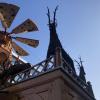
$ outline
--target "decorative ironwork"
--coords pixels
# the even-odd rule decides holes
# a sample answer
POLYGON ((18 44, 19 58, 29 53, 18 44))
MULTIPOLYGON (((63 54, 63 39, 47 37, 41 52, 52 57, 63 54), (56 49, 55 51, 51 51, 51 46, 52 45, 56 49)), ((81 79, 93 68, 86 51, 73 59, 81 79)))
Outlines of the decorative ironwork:
MULTIPOLYGON (((82 88, 88 93, 89 93, 89 87, 88 83, 86 83, 81 79, 79 77, 73 70, 71 66, 66 62, 67 61, 63 59, 65 58, 60 59, 61 64, 57 62, 58 61, 60 60, 58 60, 56 61, 57 58, 54 57, 56 56, 52 56, 51 58, 50 56, 50 58, 43 61, 33 66, 32 66, 29 68, 21 72, 14 75, 9 76, 9 77, 4 84, 0 86, 0 89, 5 88, 9 86, 11 86, 15 84, 17 84, 21 82, 25 82, 23 81, 28 80, 36 77, 47 72, 54 70, 58 67, 62 69, 64 72, 65 70, 66 75, 69 75, 70 77, 71 78, 82 88), (46 66, 47 70, 44 70, 46 66), (56 62, 56 65, 55 63, 56 62), (62 66, 59 66, 60 65, 62 66)), ((57 56, 55 57, 60 57, 62 56, 57 56)))
MULTIPOLYGON (((50 58, 39 63, 34 66, 32 66, 32 67, 25 70, 21 72, 9 77, 6 81, 5 86, 16 84, 23 81, 27 80, 31 78, 33 78, 40 75, 41 74, 45 73, 45 72, 50 71, 54 70, 56 68, 54 63, 56 63, 54 61, 55 57, 53 56, 54 57, 50 57, 50 58), (46 69, 48 70, 44 71, 45 66, 48 68, 46 69), (47 64, 47 67, 45 64, 45 62, 49 62, 47 64)), ((60 67, 69 75, 75 80, 84 88, 88 87, 87 86, 85 82, 84 82, 80 79, 79 78, 76 74, 75 72, 74 74, 74 72, 68 63, 62 58, 62 65, 64 66, 58 66, 60 67)))
POLYGON ((50 57, 50 58, 39 63, 34 66, 32 66, 32 67, 25 70, 21 72, 9 77, 6 81, 5 85, 9 86, 7 85, 10 84, 8 85, 16 84, 25 80, 36 77, 37 76, 44 73, 45 71, 44 72, 45 64, 45 63, 48 59, 47 67, 47 71, 49 71, 53 69, 54 69, 54 57, 50 57))
POLYGON ((77 74, 76 76, 76 74, 72 69, 68 63, 63 59, 63 67, 62 67, 67 74, 71 76, 74 80, 76 80, 79 85, 83 88, 86 89, 87 85, 82 79, 81 80, 77 74))
POLYGON ((64 49, 57 34, 56 28, 57 26, 56 13, 56 12, 58 8, 58 6, 57 6, 54 11, 54 15, 52 21, 50 17, 50 12, 48 7, 48 14, 47 12, 48 19, 48 23, 50 34, 50 39, 47 53, 47 58, 49 58, 51 56, 56 56, 56 49, 59 48, 60 48, 62 55, 62 56, 66 61, 69 65, 70 63, 70 67, 72 67, 73 71, 76 72, 74 66, 73 60, 72 59, 67 53, 64 49))

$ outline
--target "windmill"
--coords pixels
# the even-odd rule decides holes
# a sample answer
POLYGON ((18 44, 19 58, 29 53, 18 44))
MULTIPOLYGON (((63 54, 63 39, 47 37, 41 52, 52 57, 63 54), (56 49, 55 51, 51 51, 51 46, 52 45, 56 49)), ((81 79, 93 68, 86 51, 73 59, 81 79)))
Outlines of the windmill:
POLYGON ((12 61, 12 53, 13 49, 19 56, 27 56, 28 54, 28 52, 26 51, 15 42, 14 40, 18 41, 30 46, 34 47, 34 48, 38 46, 39 42, 38 40, 25 38, 21 37, 15 37, 14 34, 18 34, 20 33, 27 32, 38 31, 38 29, 34 22, 31 21, 33 20, 28 19, 26 20, 21 24, 15 28, 10 32, 7 32, 7 29, 10 28, 11 25, 18 12, 20 8, 18 6, 6 3, 0 3, 0 18, 3 29, 4 30, 0 30, 0 64, 1 64, 7 60, 12 61))

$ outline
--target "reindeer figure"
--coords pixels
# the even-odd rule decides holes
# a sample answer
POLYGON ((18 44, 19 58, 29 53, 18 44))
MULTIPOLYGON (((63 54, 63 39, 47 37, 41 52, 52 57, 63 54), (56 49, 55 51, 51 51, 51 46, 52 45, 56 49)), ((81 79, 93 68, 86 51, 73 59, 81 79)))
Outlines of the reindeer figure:
POLYGON ((56 12, 58 8, 58 6, 55 8, 53 20, 50 19, 50 13, 49 8, 47 8, 48 10, 47 17, 48 15, 48 22, 50 33, 50 40, 48 49, 47 54, 47 59, 52 56, 55 56, 56 52, 56 49, 59 48, 60 48, 62 55, 62 56, 67 63, 69 64, 73 71, 74 72, 76 73, 74 66, 73 61, 63 48, 57 34, 56 29, 57 25, 56 16, 56 12))

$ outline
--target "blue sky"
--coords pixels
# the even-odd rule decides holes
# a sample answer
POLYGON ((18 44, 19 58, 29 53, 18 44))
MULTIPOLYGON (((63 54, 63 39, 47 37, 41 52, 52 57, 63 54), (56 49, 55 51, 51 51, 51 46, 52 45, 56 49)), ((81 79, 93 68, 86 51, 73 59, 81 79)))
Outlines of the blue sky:
POLYGON ((57 5, 59 5, 59 9, 57 12, 57 21, 58 23, 57 32, 61 41, 63 46, 67 52, 73 59, 77 59, 81 56, 84 62, 84 65, 86 73, 86 78, 92 82, 93 87, 96 98, 99 100, 100 96, 100 85, 99 87, 100 80, 99 76, 100 76, 100 32, 100 0, 0 0, 0 2, 6 2, 18 5, 20 8, 20 10, 15 19, 10 29, 7 30, 10 31, 16 26, 25 20, 25 19, 30 18, 36 23, 39 29, 39 31, 37 32, 26 33, 17 35, 18 36, 27 37, 35 39, 39 39, 40 43, 38 47, 35 49, 27 46, 20 43, 18 44, 20 45, 30 53, 30 56, 26 57, 24 57, 24 59, 33 64, 35 64, 45 59, 49 42, 49 32, 47 24, 48 24, 48 20, 46 15, 47 11, 46 7, 48 6, 50 8, 51 14, 52 15, 54 14, 52 13, 56 6, 57 5))

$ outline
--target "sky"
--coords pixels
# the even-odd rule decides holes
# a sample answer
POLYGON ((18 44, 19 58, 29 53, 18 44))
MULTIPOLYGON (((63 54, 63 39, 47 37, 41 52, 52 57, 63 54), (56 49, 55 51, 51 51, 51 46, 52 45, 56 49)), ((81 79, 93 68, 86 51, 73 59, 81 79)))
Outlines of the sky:
MULTIPOLYGON (((100 77, 99 79, 100 73, 100 0, 0 0, 0 2, 4 2, 14 4, 19 6, 21 8, 20 9, 13 23, 8 31, 10 32, 11 30, 28 18, 32 19, 36 24, 39 30, 40 31, 34 32, 26 33, 15 35, 24 37, 31 38, 39 40, 39 45, 37 48, 33 48, 22 44, 17 42, 17 43, 30 53, 30 55, 26 57, 24 57, 25 60, 33 64, 33 65, 38 63, 45 59, 49 42, 49 31, 48 26, 47 10, 47 5, 50 9, 51 14, 51 18, 53 16, 53 12, 56 6, 59 5, 59 7, 57 13, 57 24, 58 22, 57 32, 63 46, 63 47, 66 51, 71 57, 74 61, 74 59, 78 60, 78 59, 81 55, 83 62, 84 60, 83 64, 86 72, 86 76, 87 80, 91 81, 96 99, 99 100, 100 96, 100 77)), ((75 63, 76 69, 78 69, 77 63, 76 65, 75 63)), ((1 25, 0 28, 1 30, 1 25)))

